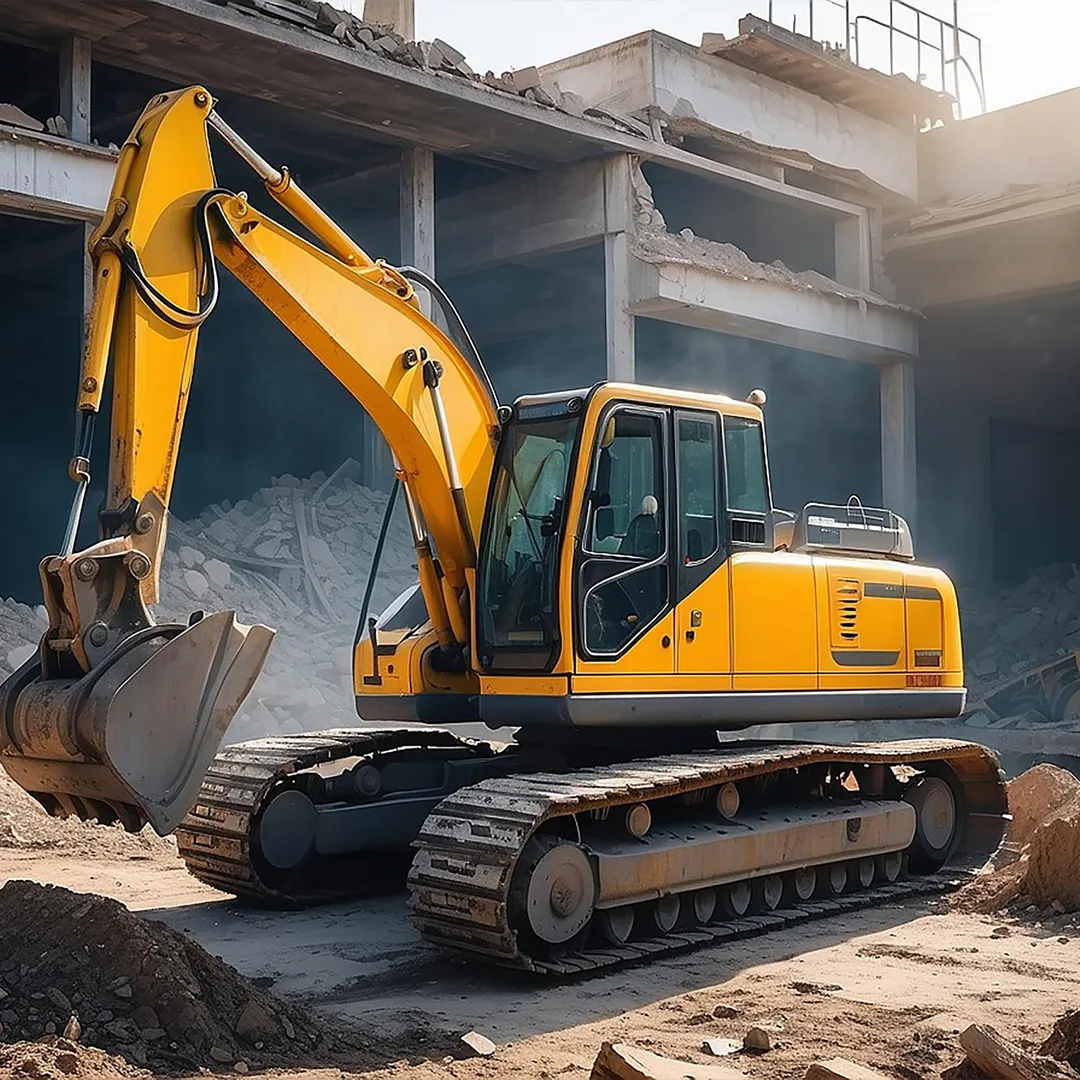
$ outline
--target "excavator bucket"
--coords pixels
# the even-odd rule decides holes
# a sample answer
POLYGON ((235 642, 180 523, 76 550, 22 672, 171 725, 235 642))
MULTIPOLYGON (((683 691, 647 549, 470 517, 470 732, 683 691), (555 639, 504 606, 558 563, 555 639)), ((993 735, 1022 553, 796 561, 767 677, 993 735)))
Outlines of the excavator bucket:
POLYGON ((33 658, 0 685, 0 763, 14 780, 54 815, 121 824, 134 832, 149 823, 160 836, 173 831, 195 800, 204 774, 236 712, 257 678, 275 633, 267 627, 237 624, 233 611, 210 614, 189 626, 172 625, 148 627, 125 638, 107 657, 79 679, 42 678, 42 655, 33 658))

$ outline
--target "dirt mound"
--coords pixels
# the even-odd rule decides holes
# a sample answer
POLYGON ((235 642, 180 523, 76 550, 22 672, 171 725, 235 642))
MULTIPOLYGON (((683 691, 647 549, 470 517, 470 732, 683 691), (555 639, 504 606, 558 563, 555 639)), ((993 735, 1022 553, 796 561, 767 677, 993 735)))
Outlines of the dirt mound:
POLYGON ((954 905, 963 910, 989 912, 1000 910, 1020 901, 1051 908, 1060 913, 1080 911, 1080 879, 1075 870, 1080 863, 1080 782, 1069 773, 1044 763, 1029 770, 1008 783, 1009 810, 1013 816, 1002 848, 978 877, 954 895, 954 905))
POLYGON ((1040 1049, 1040 1053, 1068 1063, 1075 1069, 1080 1070, 1080 1011, 1074 1011, 1066 1014, 1055 1023, 1052 1033, 1040 1049))
POLYGON ((160 838, 148 827, 136 834, 129 834, 119 826, 104 826, 86 823, 73 819, 52 818, 38 803, 21 789, 0 765, 0 849, 18 849, 35 850, 58 849, 73 855, 91 855, 98 858, 149 858, 157 854, 176 854, 175 842, 170 838, 160 838))
POLYGON ((121 1058, 54 1036, 48 1036, 34 1043, 20 1042, 5 1046, 0 1043, 0 1075, 11 1080, 145 1080, 149 1080, 151 1074, 121 1058))
POLYGON ((1080 781, 1069 772, 1051 764, 1039 764, 1010 781, 1007 786, 1009 811, 1013 819, 1008 827, 1006 841, 1021 848, 1029 842, 1039 826, 1048 821, 1052 815, 1080 794, 1080 781))
POLYGON ((135 916, 117 901, 26 881, 11 881, 0 890, 0 1020, 6 1040, 31 1039, 62 1032, 73 1014, 81 1027, 81 1042, 164 1072, 206 1065, 219 1070, 242 1061, 248 1067, 307 1062, 315 1051, 324 1063, 362 1049, 362 1045, 247 981, 235 970, 174 929, 135 916))

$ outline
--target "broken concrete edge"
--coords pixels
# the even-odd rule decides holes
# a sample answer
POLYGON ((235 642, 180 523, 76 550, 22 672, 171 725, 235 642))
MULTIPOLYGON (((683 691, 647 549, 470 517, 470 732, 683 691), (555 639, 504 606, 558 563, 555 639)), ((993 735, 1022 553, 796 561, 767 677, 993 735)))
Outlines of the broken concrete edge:
POLYGON ((682 265, 714 272, 724 276, 779 285, 797 291, 827 295, 921 318, 922 313, 878 294, 847 287, 816 271, 793 271, 779 261, 769 264, 757 263, 735 245, 697 236, 688 228, 675 235, 668 231, 665 219, 655 203, 650 186, 642 171, 640 158, 633 158, 630 171, 631 225, 629 232, 631 254, 643 262, 655 265, 682 265))
POLYGON ((460 78, 493 92, 513 96, 576 118, 585 118, 645 139, 654 138, 651 129, 634 118, 603 108, 589 106, 580 95, 561 90, 557 82, 546 80, 534 66, 496 75, 492 70, 481 76, 470 67, 460 51, 438 38, 431 42, 410 42, 390 26, 369 24, 352 14, 319 0, 293 0, 271 4, 264 0, 212 0, 216 5, 244 8, 257 17, 292 26, 334 42, 345 48, 362 50, 397 63, 433 74, 460 78))
POLYGON ((702 269, 724 276, 779 285, 797 292, 806 292, 833 297, 922 319, 920 312, 875 294, 848 288, 815 271, 794 272, 779 262, 765 264, 754 261, 735 245, 710 240, 694 235, 688 238, 678 234, 651 232, 633 232, 631 236, 630 253, 640 261, 654 265, 679 265, 702 269))

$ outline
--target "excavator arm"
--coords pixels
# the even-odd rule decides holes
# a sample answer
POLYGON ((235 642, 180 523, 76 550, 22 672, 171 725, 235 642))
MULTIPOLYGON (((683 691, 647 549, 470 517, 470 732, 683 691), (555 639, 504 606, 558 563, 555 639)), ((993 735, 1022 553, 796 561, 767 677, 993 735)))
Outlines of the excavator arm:
POLYGON ((217 116, 207 90, 196 87, 158 96, 148 105, 123 147, 104 220, 90 239, 96 289, 80 375, 75 446, 70 472, 77 489, 61 552, 42 561, 40 571, 50 623, 36 656, 0 686, 0 764, 52 813, 171 831, 186 812, 233 716, 256 679, 274 635, 267 627, 244 627, 231 611, 193 616, 188 626, 157 626, 149 610, 156 601, 170 497, 200 328, 217 304, 219 263, 239 279, 358 400, 387 439, 406 493, 422 591, 443 664, 450 670, 469 667, 468 589, 498 433, 495 398, 478 361, 472 364, 421 310, 407 272, 373 260, 313 203, 285 169, 274 169, 217 116), (318 243, 305 240, 257 211, 244 196, 217 188, 208 136, 211 127, 252 166, 268 192, 318 243), (74 547, 90 472, 90 447, 108 373, 113 381, 109 475, 98 543, 78 552, 74 547))

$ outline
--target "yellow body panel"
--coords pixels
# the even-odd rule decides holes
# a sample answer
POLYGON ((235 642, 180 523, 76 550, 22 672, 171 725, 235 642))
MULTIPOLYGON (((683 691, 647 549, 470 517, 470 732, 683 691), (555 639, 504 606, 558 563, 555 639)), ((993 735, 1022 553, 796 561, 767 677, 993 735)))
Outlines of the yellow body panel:
POLYGON ((722 570, 712 574, 679 603, 675 611, 676 671, 680 677, 679 685, 685 688, 701 689, 710 692, 731 689, 732 641, 732 619, 730 585, 730 575, 722 570), (704 681, 707 686, 698 686, 704 681))
POLYGON ((759 686, 739 685, 739 677, 782 674, 786 677, 784 689, 812 689, 816 687, 817 645, 815 632, 816 604, 813 563, 808 556, 779 553, 737 552, 728 561, 730 578, 734 653, 733 673, 736 689, 755 689, 759 686))

